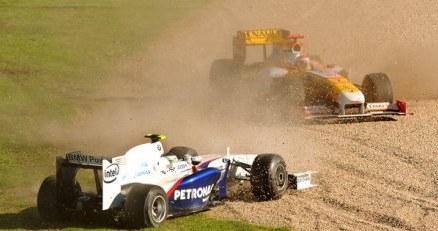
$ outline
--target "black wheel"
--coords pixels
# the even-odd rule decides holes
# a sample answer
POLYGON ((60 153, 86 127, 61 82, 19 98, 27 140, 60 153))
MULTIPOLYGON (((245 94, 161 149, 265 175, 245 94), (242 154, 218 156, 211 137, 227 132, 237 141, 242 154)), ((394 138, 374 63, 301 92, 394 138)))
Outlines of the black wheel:
POLYGON ((59 205, 57 195, 56 177, 53 175, 46 177, 42 183, 39 189, 37 197, 37 206, 39 214, 41 218, 47 221, 56 221, 60 219, 59 209, 59 205))
POLYGON ((250 180, 252 192, 255 197, 259 200, 268 200, 277 199, 281 197, 286 191, 288 187, 288 175, 285 162, 282 157, 276 154, 261 154, 256 157, 253 163, 251 170, 251 176, 250 180))
POLYGON ((82 190, 81 186, 79 182, 75 180, 74 185, 66 185, 64 184, 61 190, 63 191, 62 195, 58 195, 58 210, 60 219, 64 221, 78 218, 82 213, 82 211, 80 211, 76 210, 77 202, 77 198, 82 194, 82 190))
POLYGON ((126 197, 125 206, 126 215, 128 226, 135 228, 150 227, 157 227, 163 223, 166 219, 168 214, 169 207, 168 206, 168 200, 166 194, 163 189, 158 186, 137 184, 131 188, 126 197))
POLYGON ((168 153, 165 154, 165 156, 171 155, 175 155, 178 159, 185 159, 186 154, 187 155, 191 157, 196 156, 198 156, 198 154, 193 148, 181 146, 177 146, 172 148, 171 148, 168 153))
POLYGON ((366 102, 386 102, 393 103, 393 91, 392 86, 390 80, 386 74, 382 73, 373 73, 365 76, 362 83, 362 91, 365 97, 366 102))
POLYGON ((210 83, 212 87, 215 91, 220 91, 217 93, 228 93, 232 92, 239 78, 240 64, 230 59, 218 59, 220 60, 215 60, 212 64, 210 71, 210 83))

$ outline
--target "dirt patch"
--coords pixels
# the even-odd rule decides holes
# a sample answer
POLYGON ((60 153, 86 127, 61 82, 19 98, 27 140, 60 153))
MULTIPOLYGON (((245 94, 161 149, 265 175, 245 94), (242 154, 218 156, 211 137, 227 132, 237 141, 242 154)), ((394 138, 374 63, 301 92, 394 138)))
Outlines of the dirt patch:
POLYGON ((47 123, 44 137, 69 149, 81 149, 85 151, 119 156, 128 148, 143 141, 141 137, 147 132, 168 134, 167 146, 184 145, 196 148, 200 153, 223 152, 229 146, 235 153, 279 153, 283 155, 291 172, 313 170, 319 171, 319 187, 306 191, 290 192, 280 200, 256 203, 238 196, 210 212, 211 216, 245 220, 258 224, 295 227, 299 230, 438 230, 438 166, 436 160, 438 154, 437 81, 433 73, 437 35, 436 13, 438 5, 425 1, 390 0, 386 1, 289 1, 263 2, 226 0, 217 2, 190 18, 175 25, 142 56, 120 62, 118 78, 78 110, 80 116, 72 127, 47 123), (354 82, 360 82, 364 75, 371 72, 388 72, 393 82, 396 97, 408 99, 410 116, 397 118, 393 121, 384 119, 366 122, 298 125, 289 121, 256 120, 249 112, 255 108, 246 103, 247 98, 237 103, 238 107, 226 108, 231 102, 212 101, 208 80, 209 68, 214 59, 231 57, 231 39, 238 29, 267 28, 273 27, 288 29, 306 36, 306 48, 310 54, 318 54, 328 63, 335 62, 349 69, 354 82))

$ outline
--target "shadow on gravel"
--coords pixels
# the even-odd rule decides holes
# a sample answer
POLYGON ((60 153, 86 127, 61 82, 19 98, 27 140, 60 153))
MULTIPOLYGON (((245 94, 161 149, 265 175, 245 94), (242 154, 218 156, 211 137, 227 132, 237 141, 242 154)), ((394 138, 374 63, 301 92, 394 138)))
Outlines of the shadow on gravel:
POLYGON ((372 122, 393 121, 397 121, 395 118, 391 117, 380 116, 376 116, 374 117, 363 117, 345 118, 341 119, 337 118, 332 118, 320 119, 305 121, 305 124, 310 125, 321 125, 342 124, 363 123, 372 122))
POLYGON ((81 219, 76 218, 71 221, 61 222, 53 222, 49 223, 42 221, 38 214, 37 207, 32 207, 23 210, 17 213, 8 213, 0 214, 0 229, 7 229, 5 230, 16 229, 38 230, 45 229, 53 229, 76 228, 92 229, 103 228, 116 228, 117 226, 112 223, 107 221, 109 220, 101 217, 93 216, 92 219, 88 218, 81 217, 81 219))

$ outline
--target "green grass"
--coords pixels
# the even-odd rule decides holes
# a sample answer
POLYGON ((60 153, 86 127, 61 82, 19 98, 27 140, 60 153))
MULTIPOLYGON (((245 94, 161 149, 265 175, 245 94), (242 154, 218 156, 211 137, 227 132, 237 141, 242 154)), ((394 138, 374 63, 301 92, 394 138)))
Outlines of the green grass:
MULTIPOLYGON (((158 38, 171 24, 187 16, 192 12, 205 6, 211 0, 108 0, 104 1, 92 0, 41 0, 37 1, 19 0, 0 0, 0 132, 0 229, 45 229, 49 228, 64 229, 104 229, 113 228, 105 223, 80 223, 42 224, 36 209, 36 193, 41 182, 46 175, 54 174, 55 166, 55 156, 61 148, 35 138, 43 124, 51 121, 66 122, 73 121, 75 117, 75 107, 94 93, 114 76, 114 67, 120 62, 142 53, 154 39, 158 38)), ((233 221, 215 220, 203 213, 190 216, 168 220, 160 230, 276 230, 233 221)))
MULTIPOLYGON (((51 156, 50 144, 34 144, 35 137, 43 124, 54 120, 65 122, 75 118, 75 106, 92 94, 102 85, 115 75, 113 67, 121 61, 144 51, 146 47, 166 29, 170 23, 174 22, 208 3, 208 0, 185 0, 176 2, 169 0, 110 0, 106 1, 88 0, 44 0, 38 1, 16 0, 0 0, 0 79, 0 139, 1 167, 5 165, 16 168, 23 164, 22 159, 24 152, 34 153, 34 161, 41 164, 43 160, 38 160, 42 156, 51 156)), ((0 182, 0 186, 10 186, 13 178, 21 170, 15 170, 10 173, 1 168, 0 174, 7 174, 8 178, 0 182)))
MULTIPOLYGON (((30 208, 25 210, 24 210, 17 214, 0 214, 0 229, 54 229, 77 230, 86 230, 90 229, 97 230, 107 230, 116 226, 103 219, 90 221, 74 221, 48 224, 40 222, 37 212, 35 208, 30 208)), ((286 228, 275 228, 252 225, 237 221, 215 219, 207 216, 205 213, 199 213, 172 219, 169 219, 161 226, 153 230, 162 231, 171 231, 176 230, 181 231, 204 230, 247 230, 262 231, 264 230, 279 231, 293 230, 286 228)))
POLYGON ((69 119, 74 113, 72 106, 86 96, 95 92, 96 88, 111 77, 111 68, 121 59, 132 56, 141 51, 171 23, 181 18, 189 12, 206 4, 207 0, 187 0, 174 2, 170 0, 155 0, 151 1, 131 0, 88 1, 84 0, 36 1, 4 1, 0 1, 0 21, 2 26, 0 40, 0 105, 2 130, 17 136, 23 135, 29 127, 34 128, 42 121, 48 118, 63 120, 69 119))

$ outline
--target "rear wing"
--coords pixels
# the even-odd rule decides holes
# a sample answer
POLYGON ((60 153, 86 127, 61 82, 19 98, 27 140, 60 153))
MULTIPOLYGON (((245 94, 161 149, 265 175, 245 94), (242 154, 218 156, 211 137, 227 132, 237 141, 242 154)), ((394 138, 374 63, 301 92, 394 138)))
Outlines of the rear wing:
POLYGON ((240 40, 244 40, 246 46, 247 45, 257 45, 278 44, 289 43, 289 38, 290 32, 286 30, 282 29, 267 29, 265 30, 256 30, 238 31, 237 34, 236 38, 240 40))
POLYGON ((97 169, 101 169, 102 167, 102 161, 104 158, 100 156, 90 155, 83 153, 79 151, 75 151, 66 154, 65 158, 61 157, 58 157, 57 162, 59 162, 59 165, 75 167, 82 168, 97 169))
POLYGON ((290 32, 283 29, 264 29, 262 30, 252 30, 238 31, 236 36, 233 39, 233 59, 239 63, 243 63, 246 58, 246 46, 253 46, 262 45, 264 49, 263 48, 264 53, 264 57, 266 60, 266 45, 270 45, 274 44, 279 45, 286 45, 290 43, 290 38, 289 40, 290 32))
POLYGON ((102 162, 105 158, 100 156, 92 155, 85 154, 79 151, 75 151, 66 154, 65 157, 59 155, 56 159, 56 182, 59 192, 64 192, 60 196, 68 199, 72 197, 76 191, 78 184, 76 180, 76 176, 80 169, 92 169, 94 176, 95 183, 96 189, 97 194, 102 195, 101 175, 102 174, 98 173, 102 171, 102 162))

